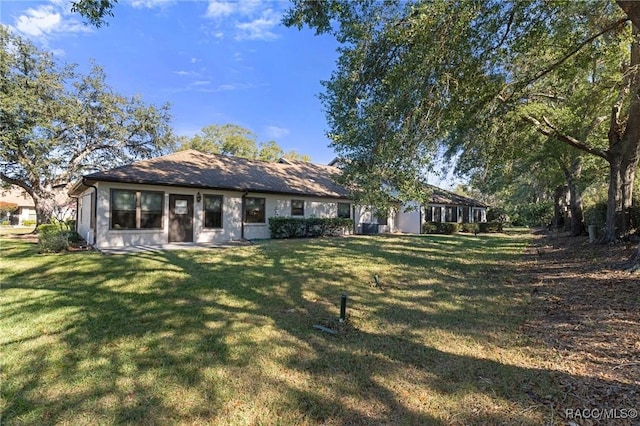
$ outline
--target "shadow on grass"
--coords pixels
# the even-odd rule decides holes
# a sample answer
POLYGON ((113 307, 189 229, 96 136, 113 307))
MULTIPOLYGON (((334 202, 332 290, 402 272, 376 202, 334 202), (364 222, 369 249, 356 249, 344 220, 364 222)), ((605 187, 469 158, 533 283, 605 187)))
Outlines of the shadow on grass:
POLYGON ((445 237, 382 236, 374 238, 343 238, 297 241, 273 241, 250 247, 205 251, 187 251, 108 256, 94 254, 37 256, 19 242, 7 249, 3 271, 3 372, 3 420, 6 424, 75 422, 88 416, 98 422, 133 423, 201 422, 262 423, 278 418, 282 423, 377 424, 393 423, 410 424, 535 424, 540 417, 527 417, 546 408, 536 408, 550 392, 552 369, 519 366, 463 353, 461 349, 443 344, 436 348, 425 329, 482 345, 519 346, 510 340, 522 320, 527 291, 509 285, 509 276, 515 273, 522 241, 467 236, 445 237), (337 318, 339 294, 349 292, 349 326, 335 336, 316 332, 312 324, 337 318), (380 273, 382 288, 371 286, 372 275, 380 273), (487 409, 492 404, 504 404, 500 410, 487 409))

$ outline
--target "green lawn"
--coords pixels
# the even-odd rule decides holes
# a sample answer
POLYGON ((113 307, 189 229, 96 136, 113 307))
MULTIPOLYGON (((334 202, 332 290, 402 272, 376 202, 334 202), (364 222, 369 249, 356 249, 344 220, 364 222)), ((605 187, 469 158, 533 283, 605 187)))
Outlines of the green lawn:
POLYGON ((543 424, 552 414, 532 399, 554 392, 542 350, 520 337, 518 330, 525 318, 529 291, 511 284, 528 236, 520 235, 395 236, 356 237, 309 240, 268 241, 245 247, 107 256, 92 252, 39 255, 34 244, 12 239, 0 240, 2 291, 0 334, 2 381, 2 424, 84 423, 215 424, 543 424), (348 293, 347 323, 337 323, 341 293, 348 293), (315 323, 339 329, 336 336, 313 329, 315 323), (378 275, 381 286, 375 286, 373 276, 378 275))

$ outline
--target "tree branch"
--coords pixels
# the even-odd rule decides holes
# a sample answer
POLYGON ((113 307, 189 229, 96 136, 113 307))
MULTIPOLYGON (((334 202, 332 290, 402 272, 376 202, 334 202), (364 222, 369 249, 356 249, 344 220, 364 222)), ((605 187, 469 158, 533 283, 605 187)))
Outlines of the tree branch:
POLYGON ((555 138, 559 141, 569 145, 584 152, 600 157, 608 161, 609 157, 608 152, 597 148, 592 147, 572 137, 560 132, 546 117, 543 116, 544 126, 540 121, 529 115, 524 115, 523 119, 533 124, 536 130, 540 133, 546 136, 555 138))
POLYGON ((30 187, 24 180, 20 180, 13 178, 10 177, 3 173, 0 173, 0 180, 5 181, 5 182, 19 187, 26 191, 29 195, 33 196, 33 188, 30 187))
POLYGON ((602 35, 612 30, 617 28, 627 22, 629 19, 628 17, 619 19, 603 29, 603 30, 592 36, 584 40, 551 65, 528 80, 520 83, 516 87, 522 88, 527 86, 545 76, 581 50, 584 47, 589 44, 602 35))

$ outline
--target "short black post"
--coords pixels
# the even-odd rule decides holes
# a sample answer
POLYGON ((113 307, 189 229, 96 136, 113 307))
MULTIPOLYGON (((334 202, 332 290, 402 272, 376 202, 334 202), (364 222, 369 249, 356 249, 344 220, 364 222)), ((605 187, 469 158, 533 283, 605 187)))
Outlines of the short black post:
POLYGON ((346 317, 346 310, 347 296, 346 294, 342 294, 341 299, 340 312, 340 316, 339 320, 340 322, 344 322, 346 317))

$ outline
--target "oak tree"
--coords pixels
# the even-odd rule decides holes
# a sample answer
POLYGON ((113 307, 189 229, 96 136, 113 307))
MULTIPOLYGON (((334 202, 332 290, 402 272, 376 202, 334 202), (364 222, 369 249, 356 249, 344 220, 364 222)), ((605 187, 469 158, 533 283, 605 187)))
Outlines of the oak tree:
POLYGON ((167 150, 173 144, 168 104, 161 107, 146 104, 138 97, 128 98, 117 93, 106 83, 106 74, 95 64, 89 74, 81 75, 71 66, 57 63, 50 53, 39 50, 30 42, 12 34, 6 27, 0 26, 0 181, 5 185, 16 185, 28 193, 34 200, 38 224, 47 223, 63 198, 72 184, 84 174, 125 164, 140 159, 152 157, 167 150))

